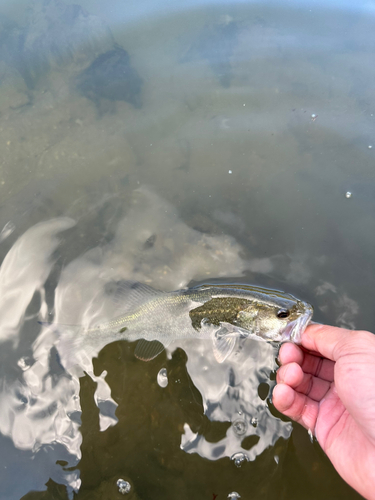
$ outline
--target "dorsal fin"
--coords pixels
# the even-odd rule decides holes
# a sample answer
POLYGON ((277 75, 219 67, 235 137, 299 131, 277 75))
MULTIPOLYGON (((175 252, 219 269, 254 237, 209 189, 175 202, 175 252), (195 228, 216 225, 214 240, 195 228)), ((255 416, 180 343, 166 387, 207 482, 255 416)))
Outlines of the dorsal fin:
POLYGON ((108 283, 105 288, 107 295, 111 297, 115 305, 116 315, 122 315, 133 311, 152 298, 159 296, 165 292, 157 290, 146 284, 130 280, 120 280, 120 281, 108 283))

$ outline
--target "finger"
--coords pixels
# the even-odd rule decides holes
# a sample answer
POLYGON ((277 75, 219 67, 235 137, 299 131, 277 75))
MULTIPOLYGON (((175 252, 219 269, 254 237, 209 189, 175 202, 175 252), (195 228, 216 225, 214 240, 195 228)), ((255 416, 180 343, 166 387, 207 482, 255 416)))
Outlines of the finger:
POLYGON ((292 362, 284 365, 280 367, 277 371, 276 376, 276 380, 278 384, 284 383, 288 385, 293 388, 297 387, 301 384, 303 380, 304 374, 300 365, 296 362, 292 362))
POLYGON ((277 371, 276 380, 278 384, 283 383, 288 385, 297 391, 297 392, 307 396, 315 401, 320 401, 326 394, 330 388, 331 383, 303 372, 302 368, 296 363, 289 363, 291 364, 284 365, 277 371))
POLYGON ((278 358, 282 366, 293 362, 300 364, 303 371, 328 381, 332 382, 334 377, 334 362, 330 360, 320 357, 322 356, 309 353, 292 343, 286 343, 281 346, 278 358))
POLYGON ((294 362, 299 363, 297 364, 302 365, 303 360, 304 356, 302 351, 300 347, 293 343, 288 342, 281 345, 278 356, 279 361, 282 365, 294 362))
POLYGON ((279 384, 274 387, 272 398, 273 403, 277 410, 304 426, 305 428, 314 430, 318 414, 319 404, 311 399, 307 396, 297 392, 287 384, 279 384))
POLYGON ((323 357, 304 352, 303 361, 301 366, 303 371, 307 374, 309 374, 324 380, 331 382, 334 380, 334 370, 335 362, 329 359, 323 358, 323 357))
POLYGON ((326 325, 312 324, 307 327, 302 337, 301 344, 306 349, 320 353, 322 356, 334 361, 340 358, 342 355, 350 353, 353 348, 358 344, 358 338, 363 337, 373 337, 372 333, 360 331, 354 331, 326 325))
POLYGON ((314 375, 304 373, 302 381, 299 385, 295 387, 296 391, 307 396, 313 400, 319 402, 325 397, 331 386, 331 382, 312 376, 314 375))

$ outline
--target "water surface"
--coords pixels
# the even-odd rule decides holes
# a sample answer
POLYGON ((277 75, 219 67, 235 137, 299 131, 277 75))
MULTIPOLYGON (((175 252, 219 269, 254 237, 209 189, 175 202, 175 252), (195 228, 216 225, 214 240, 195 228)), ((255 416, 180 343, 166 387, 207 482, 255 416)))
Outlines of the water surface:
POLYGON ((134 279, 168 291, 203 282, 251 283, 285 290, 315 305, 315 320, 351 328, 374 330, 373 296, 375 183, 373 171, 375 149, 373 72, 374 22, 372 3, 319 2, 203 3, 88 1, 73 5, 52 0, 48 2, 20 2, 0 5, 0 155, 0 324, 1 358, 0 463, 1 499, 123 498, 116 484, 120 477, 131 484, 130 499, 223 499, 236 490, 243 498, 292 499, 359 498, 338 476, 316 443, 311 443, 306 431, 275 412, 270 398, 275 376, 277 347, 248 341, 221 366, 215 363, 209 343, 188 341, 177 343, 148 364, 134 358, 134 345, 122 341, 106 346, 97 358, 61 359, 57 346, 59 332, 39 325, 38 320, 80 325, 107 319, 114 313, 114 305, 106 294, 109 285, 123 279, 134 279))

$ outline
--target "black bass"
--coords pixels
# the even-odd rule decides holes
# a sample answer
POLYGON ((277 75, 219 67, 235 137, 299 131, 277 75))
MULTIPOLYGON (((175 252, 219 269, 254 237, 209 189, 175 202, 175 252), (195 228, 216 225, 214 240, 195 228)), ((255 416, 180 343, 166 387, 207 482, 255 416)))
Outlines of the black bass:
POLYGON ((86 350, 88 354, 94 355, 107 344, 118 340, 139 341, 135 349, 135 355, 146 362, 154 358, 173 341, 184 338, 211 339, 216 360, 221 363, 231 354, 238 338, 250 338, 260 340, 280 342, 287 341, 299 343, 302 335, 312 316, 313 310, 311 305, 283 292, 253 286, 239 285, 205 285, 189 289, 167 292, 156 290, 147 285, 137 282, 126 281, 117 283, 113 295, 118 305, 119 315, 110 321, 87 329, 80 327, 65 325, 70 334, 62 336, 57 347, 66 356, 73 350, 86 350))

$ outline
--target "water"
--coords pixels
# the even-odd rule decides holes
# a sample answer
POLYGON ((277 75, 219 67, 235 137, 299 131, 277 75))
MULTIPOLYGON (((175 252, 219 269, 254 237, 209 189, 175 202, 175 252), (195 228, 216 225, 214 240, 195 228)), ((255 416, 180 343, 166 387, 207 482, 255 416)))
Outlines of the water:
POLYGON ((80 1, 81 9, 52 1, 0 3, 0 137, 2 154, 0 172, 0 336, 1 346, 0 465, 1 499, 123 498, 117 481, 131 486, 127 499, 219 498, 351 499, 360 498, 337 475, 316 442, 311 443, 308 432, 277 413, 269 400, 275 377, 277 351, 270 345, 247 341, 220 367, 213 359, 210 344, 183 341, 147 364, 133 357, 134 345, 120 342, 106 346, 93 361, 89 357, 71 362, 60 358, 56 343, 59 333, 39 325, 38 320, 85 324, 110 317, 114 311, 107 286, 120 279, 135 279, 168 291, 203 281, 245 282, 287 290, 315 305, 315 320, 352 328, 374 330, 373 294, 375 181, 373 176, 375 119, 373 87, 374 11, 372 2, 247 2, 158 2, 80 1), (118 45, 131 56, 108 57, 87 71, 102 53, 110 54, 118 45))

